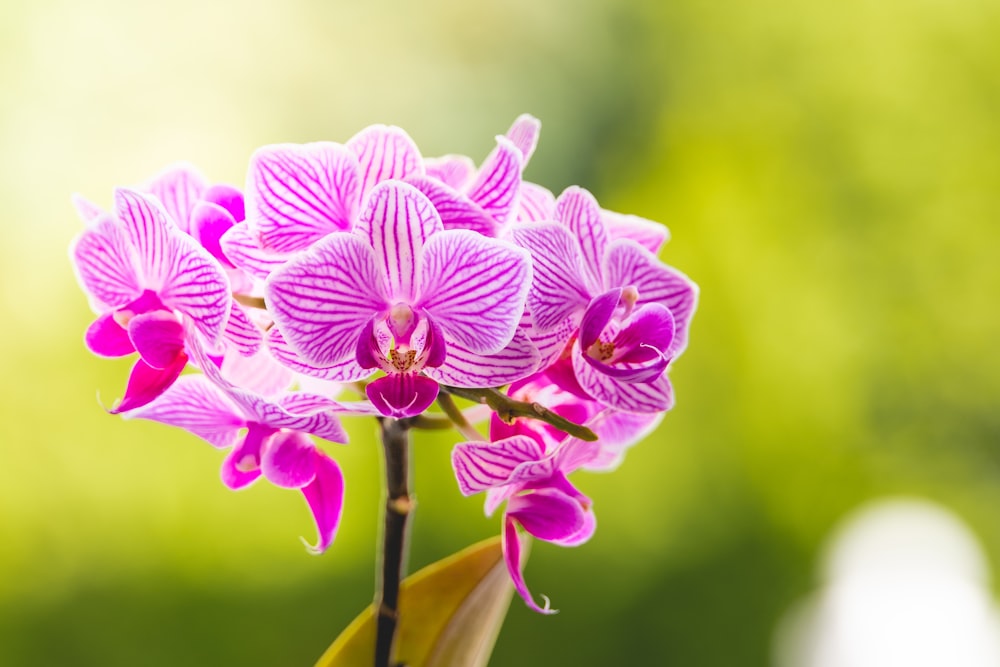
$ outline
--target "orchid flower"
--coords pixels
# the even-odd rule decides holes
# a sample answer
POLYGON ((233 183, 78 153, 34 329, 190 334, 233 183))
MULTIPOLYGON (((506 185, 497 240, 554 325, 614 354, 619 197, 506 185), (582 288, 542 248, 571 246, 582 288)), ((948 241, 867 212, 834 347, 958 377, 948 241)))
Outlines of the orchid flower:
MULTIPOLYGON (((246 487, 262 476, 277 487, 301 490, 310 508, 319 534, 318 544, 310 548, 317 553, 324 551, 333 541, 341 516, 344 486, 342 474, 336 462, 315 446, 308 436, 313 435, 336 443, 347 443, 348 437, 337 416, 342 414, 367 415, 376 413, 369 403, 340 403, 319 395, 306 392, 282 392, 269 398, 229 382, 222 370, 195 341, 189 347, 193 361, 205 374, 184 375, 152 402, 123 414, 127 418, 141 418, 183 428, 219 448, 231 448, 220 469, 223 484, 234 490, 246 487)), ((237 356, 233 363, 250 365, 237 356)))
POLYGON ((276 144, 260 148, 251 157, 246 190, 246 223, 236 225, 225 233, 221 240, 222 251, 238 266, 262 280, 296 253, 306 249, 331 232, 351 232, 369 193, 376 184, 386 180, 422 176, 424 171, 421 155, 415 143, 401 128, 374 124, 362 130, 344 144, 325 141, 306 144, 276 144))
POLYGON ((532 253, 534 279, 526 305, 538 335, 558 330, 568 332, 566 353, 550 369, 551 379, 611 407, 632 412, 655 412, 667 410, 673 405, 672 389, 664 370, 686 347, 689 325, 696 306, 697 288, 686 276, 660 262, 639 240, 652 245, 658 242, 645 225, 604 215, 591 194, 580 188, 570 187, 557 199, 554 223, 524 223, 513 230, 513 239, 532 253))
POLYGON ((528 254, 514 245, 463 230, 444 230, 439 215, 426 197, 405 182, 389 181, 377 185, 371 193, 355 234, 332 233, 273 272, 266 283, 265 298, 282 336, 304 361, 318 367, 342 366, 345 378, 361 379, 380 369, 387 374, 367 385, 368 398, 387 416, 411 416, 423 412, 437 396, 437 380, 468 387, 496 387, 532 373, 538 360, 537 351, 517 328, 531 276, 528 254))
POLYGON ((132 369, 123 399, 111 412, 117 413, 137 408, 154 399, 175 381, 187 363, 185 348, 187 322, 210 345, 218 345, 225 329, 231 304, 228 280, 214 258, 173 223, 157 198, 131 190, 119 189, 114 196, 114 215, 91 211, 85 203, 80 206, 88 226, 74 241, 71 254, 79 280, 99 317, 86 331, 85 341, 89 349, 99 356, 118 357, 137 352, 139 357, 132 369))
POLYGON ((494 413, 490 426, 490 442, 464 442, 453 448, 452 462, 460 490, 465 495, 486 491, 485 512, 489 516, 506 500, 503 522, 503 546, 506 565, 516 589, 529 607, 543 613, 551 613, 546 597, 542 606, 536 603, 525 584, 518 526, 537 538, 565 546, 575 546, 586 542, 593 533, 596 523, 590 500, 566 478, 576 469, 610 470, 620 462, 626 448, 646 435, 659 423, 662 415, 625 413, 605 407, 593 400, 576 396, 554 385, 542 373, 511 385, 508 395, 517 400, 541 403, 564 418, 589 426, 599 436, 597 441, 587 442, 562 433, 552 426, 535 420, 518 418, 507 424, 494 413))

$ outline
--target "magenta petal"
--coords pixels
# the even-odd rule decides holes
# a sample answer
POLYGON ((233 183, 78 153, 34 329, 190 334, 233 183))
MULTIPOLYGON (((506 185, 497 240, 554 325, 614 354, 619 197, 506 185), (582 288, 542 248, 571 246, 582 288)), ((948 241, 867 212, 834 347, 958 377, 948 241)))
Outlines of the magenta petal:
POLYGON ((417 280, 417 265, 424 245, 431 235, 443 230, 441 219, 431 202, 413 186, 399 181, 382 182, 372 189, 368 197, 366 206, 359 219, 356 232, 370 240, 375 256, 380 263, 387 280, 389 300, 394 303, 398 301, 412 302, 415 296, 415 284, 417 280))
POLYGON ((583 513, 583 522, 580 528, 574 533, 564 538, 551 540, 552 542, 561 546, 568 547, 578 546, 588 541, 593 535, 596 529, 596 517, 591 507, 588 507, 583 513))
POLYGON ((295 489, 301 488, 311 482, 316 474, 316 448, 312 441, 301 432, 281 430, 265 441, 261 456, 260 467, 265 478, 276 486, 295 489))
POLYGON ((126 418, 140 418, 182 428, 202 438, 217 448, 237 444, 239 429, 246 425, 246 421, 238 409, 215 384, 202 374, 188 374, 180 377, 153 402, 124 414, 126 418))
POLYGON ((344 478, 339 466, 322 452, 316 450, 316 473, 312 482, 301 489, 313 516, 318 532, 318 543, 309 547, 313 553, 322 553, 331 545, 335 537, 342 513, 344 494, 344 478))
POLYGON ((534 600, 523 577, 522 548, 514 520, 505 516, 504 523, 503 555, 510 576, 516 590, 528 607, 537 612, 545 614, 554 614, 556 610, 551 609, 548 598, 543 595, 544 607, 538 605, 534 600))
POLYGON ((393 179, 400 180, 413 175, 423 174, 422 159, 419 150, 407 133, 398 127, 381 125, 372 125, 362 130, 345 144, 357 156, 361 177, 361 191, 363 195, 369 192, 373 186, 383 181, 393 179))
POLYGON ((424 162, 426 176, 437 180, 455 190, 461 190, 469 181, 476 170, 475 165, 469 157, 462 155, 447 155, 437 158, 427 158, 424 162))
POLYGON ((196 202, 200 199, 206 187, 206 181, 199 171, 190 165, 184 164, 179 164, 170 167, 163 171, 148 184, 147 188, 162 204, 171 219, 179 226, 182 231, 190 232, 189 219, 196 202))
POLYGON ((223 462, 220 472, 223 483, 231 489, 236 490, 247 486, 257 480, 261 475, 260 461, 262 448, 266 439, 272 432, 267 429, 262 429, 259 425, 251 424, 245 438, 236 445, 226 457, 223 462))
MULTIPOLYGON (((566 225, 578 240, 583 253, 583 266, 593 289, 600 289, 604 284, 602 269, 605 251, 608 244, 608 237, 601 215, 601 210, 596 200, 590 192, 576 186, 571 186, 562 193, 556 202, 555 219, 566 225)), ((624 286, 614 283, 608 283, 611 287, 624 286)))
POLYGON ((506 134, 507 138, 517 147, 521 154, 522 169, 527 164, 534 152, 537 145, 541 124, 539 120, 529 114, 521 114, 514 122, 506 134))
POLYGON ((334 233, 328 236, 272 273, 265 284, 265 297, 272 315, 286 340, 306 362, 320 367, 333 365, 354 357, 360 333, 373 316, 386 310, 385 281, 373 251, 362 237, 351 234, 334 233))
POLYGON ((437 367, 431 367, 429 362, 424 371, 428 376, 444 384, 461 387, 496 387, 514 382, 530 375, 538 368, 540 358, 538 350, 522 331, 517 330, 510 342, 500 351, 490 354, 477 354, 457 343, 449 343, 447 347, 447 356, 437 367))
POLYGON ((579 336, 579 343, 582 349, 586 349, 599 340, 601 334, 610 322, 612 317, 620 302, 622 293, 622 288, 614 288, 592 299, 586 310, 580 323, 579 336))
POLYGON ((508 500, 507 514, 518 521, 527 531, 537 538, 549 541, 565 539, 580 530, 584 525, 583 509, 577 501, 561 491, 553 489, 543 488, 530 493, 517 495, 508 500))
POLYGON ((136 266, 137 258, 124 229, 107 217, 100 219, 78 236, 71 247, 70 253, 78 279, 83 289, 106 309, 121 306, 133 300, 143 291, 136 266))
POLYGON ((434 401, 438 394, 438 383, 427 377, 410 372, 393 373, 369 383, 366 387, 366 394, 374 406, 385 416, 403 418, 422 414, 434 401))
POLYGON ((650 252, 628 238, 613 242, 609 247, 605 259, 607 284, 614 286, 635 286, 639 294, 638 304, 658 303, 669 308, 675 320, 676 333, 667 355, 675 359, 686 346, 690 322, 697 305, 698 287, 682 273, 662 263, 650 252))
POLYGON ((523 222, 538 222, 554 220, 555 210, 555 198, 549 190, 536 184, 528 182, 522 182, 520 190, 519 207, 517 219, 523 222))
POLYGON ((525 298, 531 282, 530 258, 526 251, 506 242, 487 238, 466 230, 450 230, 433 235, 425 246, 420 268, 420 301, 417 305, 453 340, 472 351, 481 354, 498 352, 509 343, 523 314, 525 298))
POLYGON ((539 333, 545 333, 561 324, 569 317, 580 313, 590 301, 590 291, 584 279, 583 259, 578 242, 566 228, 554 223, 534 223, 517 226, 513 231, 513 237, 516 243, 530 252, 533 266, 532 286, 527 296, 527 308, 539 333))
POLYGON ((591 397, 606 406, 630 412, 643 413, 661 412, 671 409, 674 403, 673 391, 667 375, 661 375, 651 381, 630 383, 612 377, 595 368, 583 358, 578 346, 574 345, 572 367, 580 387, 591 397))
POLYGON ((140 358, 135 363, 129 377, 124 397, 116 407, 109 411, 112 415, 136 409, 147 404, 163 393, 177 379, 187 363, 187 356, 182 353, 177 356, 173 363, 162 369, 154 368, 146 363, 140 358))
POLYGON ((485 236, 496 237, 499 227, 497 222, 477 204, 464 195, 452 188, 442 184, 429 177, 412 177, 406 181, 426 195, 440 216, 444 229, 466 229, 477 232, 485 236))
POLYGON ((540 459, 544 454, 544 448, 539 442, 529 436, 517 435, 490 443, 482 442, 467 442, 456 445, 452 452, 452 464, 460 490, 466 496, 508 483, 515 469, 523 463, 540 459))
POLYGON ((522 163, 522 153, 507 137, 497 137, 497 146, 481 167, 467 194, 470 200, 476 203, 494 219, 498 225, 504 226, 511 220, 516 208, 521 177, 522 163))
POLYGON ((331 232, 351 231, 360 200, 357 163, 353 154, 343 146, 328 141, 302 145, 284 144, 261 147, 252 156, 247 179, 246 200, 247 223, 258 232, 265 249, 282 252, 301 250, 331 232))
POLYGON ((202 198, 203 200, 220 206, 229 212, 235 222, 241 222, 245 220, 245 206, 243 193, 237 188, 229 185, 222 184, 218 184, 210 187, 203 193, 202 198))
POLYGON ((223 253, 220 244, 220 239, 228 230, 234 226, 235 221, 231 214, 224 207, 208 202, 199 202, 193 209, 190 220, 190 233, 213 257, 224 265, 230 268, 234 266, 223 253))
POLYGON ((672 344, 675 331, 675 322, 670 310, 659 304, 650 303, 639 307, 628 320, 626 326, 614 336, 615 360, 624 363, 640 363, 659 358, 665 358, 665 353, 672 344))
POLYGON ((89 350, 96 355, 106 357, 118 357, 128 355, 136 350, 125 329, 121 327, 115 319, 113 312, 108 312, 97 318, 88 328, 85 334, 85 342, 89 350))
POLYGON ((130 320, 128 326, 128 335, 141 358, 153 368, 162 369, 171 365, 184 350, 184 328, 174 315, 166 311, 157 310, 137 315, 130 320))

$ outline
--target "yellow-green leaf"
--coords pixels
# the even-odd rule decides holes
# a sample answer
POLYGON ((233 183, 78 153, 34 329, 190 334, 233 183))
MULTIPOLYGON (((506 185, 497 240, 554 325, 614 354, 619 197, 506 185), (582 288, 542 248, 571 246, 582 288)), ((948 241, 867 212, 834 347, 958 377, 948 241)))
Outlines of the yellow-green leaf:
MULTIPOLYGON (((502 557, 501 539, 497 537, 473 545, 449 557, 428 566, 404 580, 401 584, 399 606, 400 618, 397 633, 395 660, 411 667, 485 667, 514 592, 502 557)), ((371 606, 354 620, 321 657, 315 667, 366 667, 374 663, 375 607, 371 606)))

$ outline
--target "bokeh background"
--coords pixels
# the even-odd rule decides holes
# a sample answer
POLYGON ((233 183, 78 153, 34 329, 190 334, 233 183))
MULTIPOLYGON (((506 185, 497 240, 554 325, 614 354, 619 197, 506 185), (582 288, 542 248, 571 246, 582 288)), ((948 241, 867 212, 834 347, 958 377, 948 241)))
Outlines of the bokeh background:
MULTIPOLYGON (((250 152, 265 143, 343 140, 373 121, 406 127, 427 156, 460 151, 481 160, 519 112, 531 112, 543 121, 541 142, 526 176, 557 192, 575 182, 595 192, 603 206, 664 222, 674 235, 660 256, 697 280, 703 291, 689 349, 673 368, 678 406, 615 473, 574 478, 594 500, 600 527, 591 543, 572 550, 536 543, 528 568, 529 583, 563 611, 555 617, 534 616, 515 600, 492 665, 615 665, 754 666, 771 664, 774 632, 785 612, 820 586, 817 566, 826 537, 844 514, 870 498, 903 494, 939 502, 972 527, 994 572, 1000 564, 1000 4, 986 0, 846 0, 836 3, 759 0, 424 2, 169 2, 15 0, 0 7, 0 344, 0 665, 311 665, 342 627, 371 600, 378 501, 378 459, 371 424, 356 422, 353 445, 332 449, 350 483, 341 534, 326 556, 309 557, 297 537, 313 538, 310 519, 300 496, 263 485, 232 494, 218 482, 219 453, 182 431, 108 417, 99 406, 120 395, 129 364, 93 359, 81 344, 90 313, 68 267, 67 246, 80 227, 68 200, 73 191, 106 205, 114 185, 138 183, 176 159, 193 161, 213 180, 241 184, 250 152)), ((413 570, 498 530, 498 520, 482 518, 480 499, 461 499, 449 470, 450 438, 434 434, 415 442, 417 510, 412 542, 413 570)))

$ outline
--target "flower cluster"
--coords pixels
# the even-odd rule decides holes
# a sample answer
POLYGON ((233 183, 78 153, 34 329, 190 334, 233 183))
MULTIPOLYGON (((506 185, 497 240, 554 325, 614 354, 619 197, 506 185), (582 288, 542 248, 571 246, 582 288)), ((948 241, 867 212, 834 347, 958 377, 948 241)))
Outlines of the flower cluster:
POLYGON ((277 144, 256 150, 250 161, 245 189, 209 184, 192 166, 171 167, 141 187, 117 189, 110 212, 78 197, 74 202, 86 225, 70 251, 78 277, 97 316, 84 337, 90 351, 104 357, 137 356, 122 397, 110 411, 182 427, 228 452, 221 477, 229 488, 242 488, 262 476, 277 486, 301 490, 315 518, 320 552, 332 542, 341 514, 344 480, 336 463, 309 436, 346 443, 339 417, 358 414, 406 420, 423 414, 442 392, 504 388, 511 400, 537 403, 597 435, 594 441, 569 436, 547 421, 492 416, 489 439, 460 443, 453 452, 454 471, 463 494, 485 491, 487 513, 504 504, 504 554, 517 590, 529 605, 541 612, 523 581, 519 528, 540 539, 571 546, 587 540, 596 527, 591 503, 566 477, 577 468, 612 469, 629 446, 650 431, 674 401, 666 370, 685 348, 698 290, 688 278, 656 258, 668 232, 656 223, 603 210, 589 192, 573 186, 557 196, 521 176, 537 144, 539 122, 528 115, 520 117, 478 168, 468 156, 426 157, 399 127, 370 126, 344 143, 277 144), (362 391, 361 401, 333 400, 347 386, 362 391))

